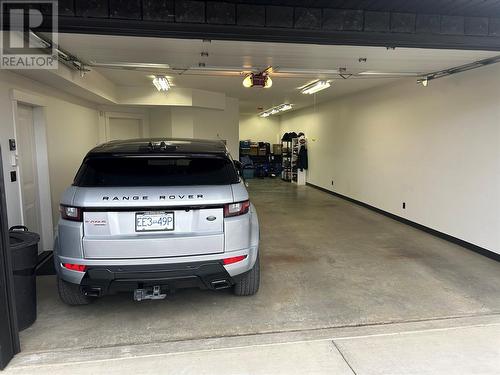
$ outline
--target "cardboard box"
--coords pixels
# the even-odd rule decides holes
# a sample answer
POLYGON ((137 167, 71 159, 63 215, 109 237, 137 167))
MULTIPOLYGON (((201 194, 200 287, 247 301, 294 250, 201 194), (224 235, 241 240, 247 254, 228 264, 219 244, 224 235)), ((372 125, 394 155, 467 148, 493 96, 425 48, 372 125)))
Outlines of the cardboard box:
POLYGON ((281 155, 282 153, 282 146, 279 144, 273 144, 272 146, 273 154, 276 155, 281 155))
POLYGON ((249 155, 254 156, 258 156, 259 152, 259 148, 257 147, 251 146, 249 151, 249 155))
POLYGON ((258 155, 261 156, 265 156, 267 155, 267 151, 266 147, 262 147, 264 148, 259 148, 258 151, 258 155))

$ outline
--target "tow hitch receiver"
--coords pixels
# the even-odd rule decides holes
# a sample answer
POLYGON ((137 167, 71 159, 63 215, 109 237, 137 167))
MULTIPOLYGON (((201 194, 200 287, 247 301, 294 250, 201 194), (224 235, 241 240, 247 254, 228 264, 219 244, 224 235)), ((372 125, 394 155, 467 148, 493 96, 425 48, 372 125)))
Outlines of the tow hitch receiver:
POLYGON ((155 286, 151 289, 136 289, 134 292, 134 299, 135 301, 150 300, 158 300, 165 299, 167 295, 166 293, 162 294, 161 292, 161 288, 158 284, 157 286, 155 286))

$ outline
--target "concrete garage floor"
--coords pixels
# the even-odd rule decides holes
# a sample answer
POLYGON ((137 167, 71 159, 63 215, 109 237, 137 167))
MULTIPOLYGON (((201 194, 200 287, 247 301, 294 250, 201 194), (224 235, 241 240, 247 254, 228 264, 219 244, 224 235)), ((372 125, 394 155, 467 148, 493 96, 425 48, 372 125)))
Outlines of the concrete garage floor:
POLYGON ((261 253, 262 285, 258 295, 248 298, 235 297, 231 293, 190 290, 181 291, 164 301, 133 302, 131 295, 110 296, 85 307, 67 307, 58 300, 54 277, 39 277, 39 313, 37 323, 20 334, 23 352, 14 362, 14 366, 40 361, 46 353, 88 348, 111 348, 118 346, 159 343, 154 348, 181 340, 197 340, 268 333, 267 338, 280 333, 320 332, 337 327, 351 327, 402 322, 419 322, 460 317, 464 319, 486 318, 500 313, 500 263, 343 200, 309 187, 299 187, 276 180, 250 180, 251 197, 258 210, 261 223, 261 253))

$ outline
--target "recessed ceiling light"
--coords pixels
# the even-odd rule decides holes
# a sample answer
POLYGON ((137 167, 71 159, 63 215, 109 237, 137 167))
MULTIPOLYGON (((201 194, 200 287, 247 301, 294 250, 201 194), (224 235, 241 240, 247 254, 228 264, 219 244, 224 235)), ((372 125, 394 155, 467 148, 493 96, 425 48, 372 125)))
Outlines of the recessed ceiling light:
POLYGON ((331 86, 330 81, 317 81, 303 87, 302 86, 301 93, 304 94, 313 94, 325 89, 329 88, 331 86))
POLYGON ((157 90, 160 91, 165 91, 165 92, 169 90, 171 86, 168 80, 165 76, 155 76, 153 80, 153 83, 157 90))

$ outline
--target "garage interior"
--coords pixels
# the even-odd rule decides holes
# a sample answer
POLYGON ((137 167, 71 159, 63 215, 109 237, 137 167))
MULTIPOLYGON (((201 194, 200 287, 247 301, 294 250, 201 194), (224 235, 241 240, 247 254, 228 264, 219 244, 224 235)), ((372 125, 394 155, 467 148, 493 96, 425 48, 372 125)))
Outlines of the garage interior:
MULTIPOLYGON (((81 307, 68 307, 58 300, 55 275, 38 275, 38 321, 20 333, 22 352, 16 356, 5 372, 25 373, 54 364, 62 372, 73 364, 120 358, 146 357, 144 353, 183 353, 210 348, 229 348, 323 339, 340 336, 365 336, 360 326, 377 333, 381 326, 395 332, 483 325, 497 330, 500 319, 500 72, 499 50, 417 48, 382 46, 331 45, 71 33, 58 34, 58 47, 78 63, 60 63, 57 70, 0 71, 1 145, 9 226, 24 225, 41 235, 39 251, 45 267, 50 260, 61 194, 70 184, 86 152, 96 145, 114 139, 145 137, 222 139, 235 159, 240 158, 240 140, 281 145, 283 133, 303 132, 307 140, 308 162, 305 186, 281 180, 281 176, 247 179, 248 188, 260 218, 262 286, 256 297, 237 298, 228 291, 181 290, 162 301, 134 302, 129 294, 110 296, 81 307), (245 76, 267 70, 273 86, 266 88, 242 86, 245 76), (301 92, 305 85, 325 80, 331 86, 310 96, 301 92), (289 110, 263 117, 262 112, 285 103, 292 105, 289 110), (170 89, 160 92, 153 83, 155 77, 167 78, 170 89), (16 139, 18 149, 9 151, 9 139, 16 139)), ((492 374, 498 367, 498 338, 487 340, 473 369, 492 374)), ((336 347, 348 357, 348 345, 336 347)), ((311 361, 325 354, 320 350, 311 356, 311 361)), ((291 351, 286 359, 301 355, 291 351)))

